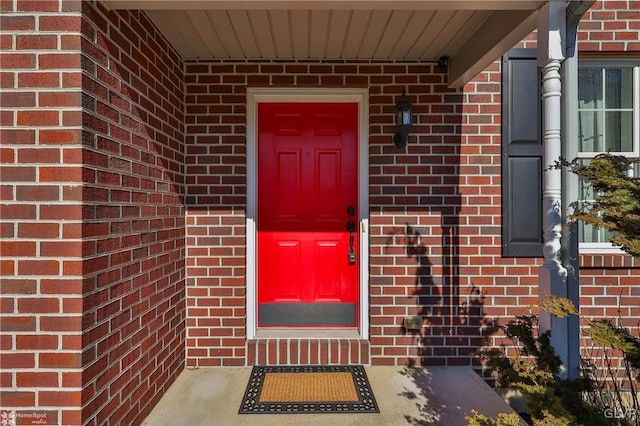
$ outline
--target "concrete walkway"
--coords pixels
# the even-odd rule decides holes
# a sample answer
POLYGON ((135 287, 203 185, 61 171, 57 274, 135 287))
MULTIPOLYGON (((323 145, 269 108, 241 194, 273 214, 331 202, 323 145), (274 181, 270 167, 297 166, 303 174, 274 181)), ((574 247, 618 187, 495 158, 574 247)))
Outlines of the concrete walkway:
POLYGON ((332 425, 442 425, 451 426, 466 425, 465 416, 475 409, 486 415, 494 416, 498 413, 514 411, 480 377, 469 368, 461 367, 442 367, 412 368, 375 366, 365 368, 381 413, 369 414, 237 414, 252 367, 224 367, 184 371, 142 424, 149 426, 261 425, 332 425))

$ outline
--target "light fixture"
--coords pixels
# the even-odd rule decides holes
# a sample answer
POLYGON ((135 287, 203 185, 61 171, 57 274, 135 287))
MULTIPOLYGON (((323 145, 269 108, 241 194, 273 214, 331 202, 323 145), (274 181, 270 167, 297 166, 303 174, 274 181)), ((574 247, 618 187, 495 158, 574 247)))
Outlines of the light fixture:
POLYGON ((403 93, 402 97, 396 105, 396 131, 393 138, 393 144, 399 148, 404 148, 407 144, 408 136, 413 126, 412 121, 412 105, 403 93))

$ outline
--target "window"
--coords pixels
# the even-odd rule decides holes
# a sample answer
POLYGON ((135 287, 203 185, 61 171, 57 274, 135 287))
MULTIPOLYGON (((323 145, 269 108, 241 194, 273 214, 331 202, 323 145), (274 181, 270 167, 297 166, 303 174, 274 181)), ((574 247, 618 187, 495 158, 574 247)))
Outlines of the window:
MULTIPOLYGON (((581 61, 578 70, 578 141, 577 154, 581 161, 587 162, 597 154, 607 152, 632 158, 640 158, 640 61, 602 61, 581 61)), ((601 250, 613 247, 609 242, 611 232, 580 223, 580 248, 601 250)), ((578 198, 581 202, 594 200, 594 195, 586 183, 579 181, 578 198)), ((636 164, 635 170, 629 170, 631 176, 640 176, 640 165, 636 164)))

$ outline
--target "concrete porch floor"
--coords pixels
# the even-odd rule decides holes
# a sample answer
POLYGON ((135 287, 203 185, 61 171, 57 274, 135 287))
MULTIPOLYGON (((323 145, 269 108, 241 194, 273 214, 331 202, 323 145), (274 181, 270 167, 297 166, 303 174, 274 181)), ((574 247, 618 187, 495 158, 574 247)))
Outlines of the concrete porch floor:
POLYGON ((455 426, 467 424, 465 417, 473 408, 486 415, 495 416, 500 412, 512 412, 511 407, 469 367, 424 367, 417 368, 370 366, 365 368, 381 413, 372 414, 237 414, 252 367, 223 367, 192 370, 185 370, 142 424, 147 426, 178 425, 186 426, 225 425, 417 425, 438 425, 455 426))

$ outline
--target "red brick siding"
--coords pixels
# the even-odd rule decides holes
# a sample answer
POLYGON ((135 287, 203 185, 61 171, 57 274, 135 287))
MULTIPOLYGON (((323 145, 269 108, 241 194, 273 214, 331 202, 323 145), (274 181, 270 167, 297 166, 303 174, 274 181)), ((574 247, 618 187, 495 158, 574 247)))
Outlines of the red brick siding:
MULTIPOLYGON (((580 273, 580 311, 587 318, 594 320, 609 320, 614 326, 624 327, 631 331, 635 336, 640 336, 640 261, 629 256, 601 255, 583 255, 580 273)), ((583 336, 581 343, 581 355, 585 361, 601 368, 595 372, 603 380, 608 377, 608 371, 604 367, 610 362, 614 369, 618 366, 617 374, 622 378, 624 371, 621 361, 621 352, 608 350, 607 357, 604 356, 604 348, 588 337, 583 336)))
POLYGON ((186 63, 187 153, 187 253, 188 263, 187 362, 189 366, 252 364, 246 357, 246 267, 245 263, 246 153, 246 86, 281 86, 302 84, 306 87, 369 87, 369 133, 371 364, 420 364, 471 365, 471 351, 481 345, 484 331, 491 318, 521 313, 535 300, 536 260, 500 259, 500 66, 492 66, 462 91, 448 89, 443 71, 431 63, 331 61, 206 61, 186 63), (414 104, 416 122, 407 150, 400 150, 391 145, 393 106, 404 89, 414 104), (404 316, 420 314, 426 319, 422 336, 408 335, 402 326, 404 316))
MULTIPOLYGON (((639 335, 640 313, 640 261, 624 254, 581 254, 580 259, 580 309, 582 314, 593 320, 609 319, 616 325, 628 327, 635 335, 639 335)), ((581 57, 598 58, 623 57, 640 58, 640 1, 610 1, 596 1, 584 16, 579 25, 578 40, 578 50, 581 57)), ((589 338, 582 338, 582 356, 586 359, 592 359, 596 362, 601 362, 603 358, 599 356, 601 348, 595 347, 589 338)), ((517 46, 536 48, 535 33, 530 36, 526 46, 517 46)))
MULTIPOLYGON (((246 159, 245 86, 236 82, 241 75, 236 75, 233 65, 221 64, 186 64, 185 77, 186 89, 186 127, 187 141, 185 170, 187 190, 186 200, 187 212, 187 366, 245 365, 246 360, 246 278, 245 255, 246 159)), ((258 66, 247 65, 258 78, 258 66)))
MULTIPOLYGON (((638 327, 640 320, 640 261, 629 256, 617 255, 589 255, 581 255, 580 285, 581 289, 580 305, 582 314, 592 319, 609 319, 616 325, 627 327, 637 336, 640 331, 638 327)), ((586 14, 579 27, 579 42, 578 47, 580 54, 584 56, 605 58, 611 55, 640 58, 640 1, 597 1, 586 14)), ((597 356, 600 349, 593 347, 593 342, 586 337, 582 344, 582 353, 585 358, 593 358, 597 362, 603 360, 602 356, 597 356)))
POLYGON ((80 57, 80 18, 79 2, 2 2, 1 30, 0 117, 0 155, 2 163, 0 190, 0 251, 1 259, 0 302, 0 365, 2 369, 0 384, 0 412, 36 412, 52 424, 78 424, 81 418, 82 358, 82 216, 81 194, 82 176, 80 57))
MULTIPOLYGON (((55 423, 139 423, 182 369, 186 356, 188 366, 243 365, 277 357, 272 362, 303 362, 316 354, 321 361, 366 359, 373 364, 473 365, 472 355, 494 320, 507 321, 536 300, 538 260, 500 258, 500 71, 498 61, 460 90, 447 89, 442 70, 429 63, 326 61, 208 61, 183 63, 141 12, 110 13, 91 2, 53 0, 44 2, 2 2, 0 97, 2 180, 0 187, 1 285, 0 384, 3 409, 42 410, 55 423), (369 89, 370 295, 371 342, 331 340, 337 344, 309 340, 246 342, 246 86, 367 87, 369 89), (414 104, 417 122, 406 151, 391 146, 393 105, 404 88, 414 104), (401 326, 404 315, 423 315, 425 325, 419 334, 406 333, 401 326)), ((638 323, 638 266, 622 256, 582 256, 582 307, 595 316, 628 315, 625 324, 638 323)), ((582 25, 580 52, 637 51, 639 26, 638 1, 597 2, 582 25), (624 22, 612 37, 603 33, 624 22)), ((534 47, 536 38, 531 35, 520 46, 534 47)))
POLYGON ((580 24, 578 36, 579 42, 579 50, 584 53, 588 52, 607 53, 616 52, 626 54, 633 52, 637 55, 640 50, 640 2, 635 0, 612 1, 608 0, 598 0, 587 12, 580 24))
POLYGON ((43 2, 2 2, 2 115, 2 177, 1 196, 2 280, 0 353, 2 410, 44 413, 49 424, 139 424, 183 368, 185 355, 184 241, 184 118, 182 62, 142 13, 107 13, 90 2, 56 1, 43 2))
POLYGON ((184 129, 183 78, 181 60, 158 33, 145 15, 139 12, 106 12, 83 1, 82 49, 83 123, 83 265, 84 314, 83 319, 83 421, 89 424, 139 424, 184 367, 185 333, 185 269, 184 173, 184 129))
POLYGON ((325 365, 370 364, 369 353, 369 341, 361 339, 315 338, 289 338, 275 339, 254 339, 249 341, 247 345, 247 365, 296 365, 319 364, 325 365))
MULTIPOLYGON (((537 301, 538 266, 541 260, 502 258, 500 254, 500 70, 498 61, 459 91, 447 89, 442 71, 429 63, 327 61, 206 61, 186 63, 188 226, 188 321, 187 362, 190 366, 254 363, 256 345, 244 346, 246 281, 244 236, 246 128, 246 86, 363 87, 369 88, 370 276, 370 354, 372 364, 417 364, 472 365, 472 356, 495 321, 505 322, 537 301), (416 122, 407 151, 398 150, 391 145, 393 104, 405 88, 414 106, 416 122), (419 335, 408 334, 401 325, 405 315, 422 315, 425 324, 419 335)), ((589 268, 589 256, 583 256, 584 270, 581 286, 632 285, 640 270, 589 268)), ((632 323, 640 318, 631 297, 623 300, 632 323)), ((615 10, 616 16, 632 20, 626 24, 629 29, 637 28, 637 16, 615 10)), ((587 310, 606 301, 592 298, 581 301, 587 310)), ((518 47, 536 47, 535 33, 520 43, 518 47)), ((623 256, 611 256, 611 262, 622 262, 623 256)), ((499 336, 492 336, 494 344, 502 343, 499 336)), ((635 46, 628 42, 624 47, 629 51, 635 46)))

